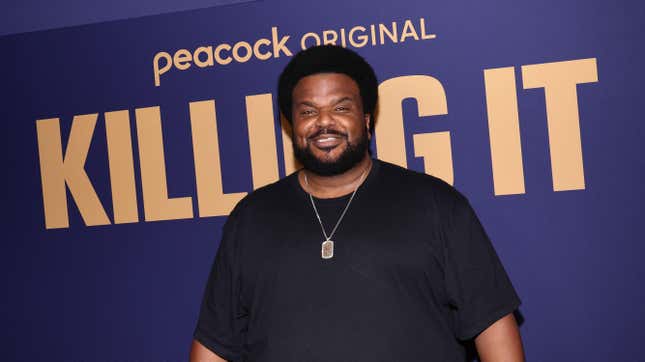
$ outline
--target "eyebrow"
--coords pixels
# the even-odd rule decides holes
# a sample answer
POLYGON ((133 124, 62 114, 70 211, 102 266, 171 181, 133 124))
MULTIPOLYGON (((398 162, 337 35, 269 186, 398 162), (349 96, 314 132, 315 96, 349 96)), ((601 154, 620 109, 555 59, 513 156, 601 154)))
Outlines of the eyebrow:
MULTIPOLYGON (((334 105, 347 101, 353 102, 354 101, 352 97, 346 96, 345 96, 331 103, 334 105)), ((302 105, 312 107, 317 107, 314 103, 307 101, 302 101, 297 104, 296 105, 296 106, 300 106, 302 105)))
POLYGON ((334 104, 338 104, 346 101, 351 101, 351 102, 355 101, 351 98, 352 97, 346 96, 341 98, 335 102, 334 103, 334 104))

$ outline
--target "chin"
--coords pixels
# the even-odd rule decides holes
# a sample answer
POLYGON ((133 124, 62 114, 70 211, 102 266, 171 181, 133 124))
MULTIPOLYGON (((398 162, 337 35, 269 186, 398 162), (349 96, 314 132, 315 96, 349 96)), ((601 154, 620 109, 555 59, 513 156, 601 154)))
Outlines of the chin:
POLYGON ((339 175, 348 171, 359 164, 366 156, 368 148, 368 137, 362 137, 356 145, 349 143, 342 144, 328 150, 318 149, 309 144, 302 148, 293 143, 295 156, 300 162, 304 168, 313 173, 323 176, 332 176, 339 175))
POLYGON ((315 154, 314 152, 310 152, 319 162, 328 163, 333 163, 337 162, 342 157, 345 149, 339 146, 337 147, 326 150, 319 150, 315 154))

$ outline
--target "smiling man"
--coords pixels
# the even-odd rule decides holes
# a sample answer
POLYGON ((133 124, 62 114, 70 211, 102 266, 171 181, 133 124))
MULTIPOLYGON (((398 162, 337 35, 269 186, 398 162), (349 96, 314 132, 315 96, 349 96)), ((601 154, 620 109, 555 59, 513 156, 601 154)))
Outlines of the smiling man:
POLYGON ((295 56, 280 75, 278 95, 281 113, 292 123, 294 152, 304 169, 250 194, 231 213, 207 284, 191 352, 191 361, 438 361, 466 361, 464 341, 474 339, 481 361, 524 361, 521 340, 513 314, 520 302, 489 240, 467 200, 451 186, 436 178, 370 158, 369 144, 377 98, 377 80, 371 67, 358 54, 340 47, 324 46, 307 49, 295 56))

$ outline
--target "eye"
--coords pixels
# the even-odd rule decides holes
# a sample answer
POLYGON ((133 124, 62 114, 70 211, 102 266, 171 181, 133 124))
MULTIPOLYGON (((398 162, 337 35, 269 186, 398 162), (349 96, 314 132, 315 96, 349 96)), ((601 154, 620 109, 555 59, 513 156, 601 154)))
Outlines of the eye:
POLYGON ((311 109, 304 109, 306 110, 302 110, 300 113, 301 116, 310 116, 315 114, 315 111, 311 109))
POLYGON ((345 106, 338 106, 334 109, 337 111, 342 112, 349 111, 349 107, 345 106))

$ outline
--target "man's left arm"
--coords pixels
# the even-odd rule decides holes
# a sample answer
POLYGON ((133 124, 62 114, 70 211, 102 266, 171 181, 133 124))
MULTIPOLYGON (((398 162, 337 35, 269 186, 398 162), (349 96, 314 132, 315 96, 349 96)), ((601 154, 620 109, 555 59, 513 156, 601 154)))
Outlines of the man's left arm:
POLYGON ((498 320, 483 331, 475 338, 475 345, 481 362, 525 362, 524 355, 520 334, 517 323, 512 312, 498 320))

